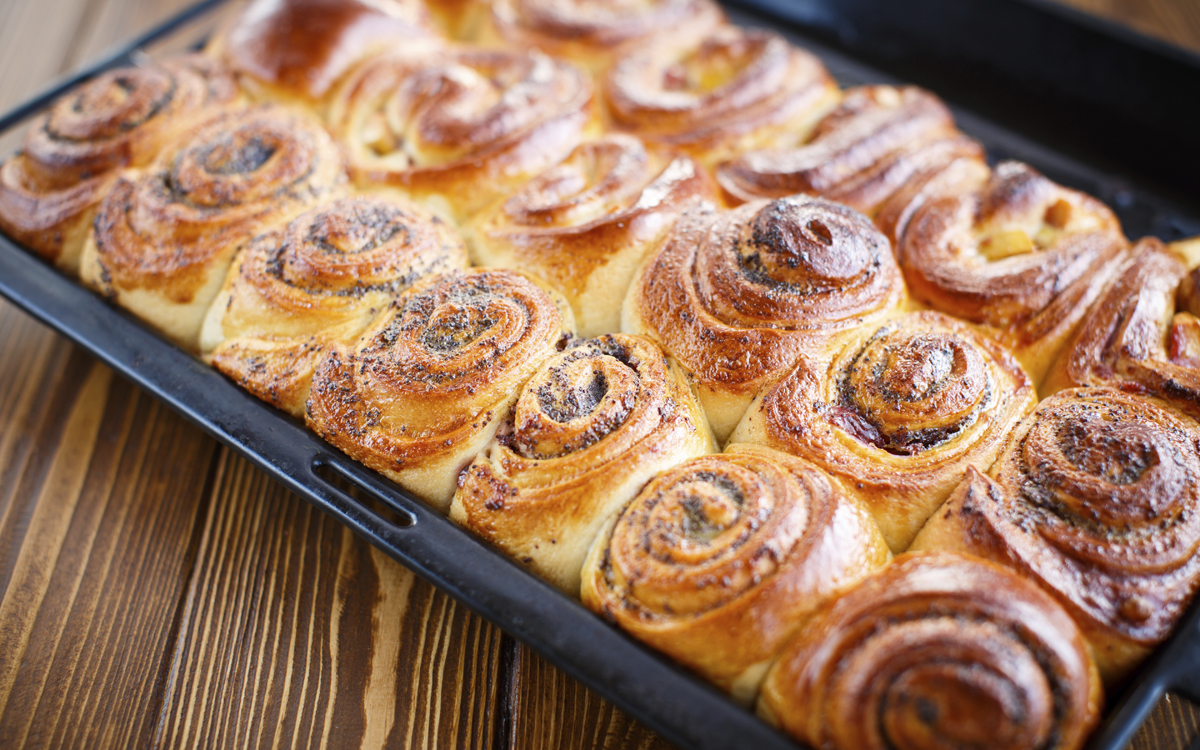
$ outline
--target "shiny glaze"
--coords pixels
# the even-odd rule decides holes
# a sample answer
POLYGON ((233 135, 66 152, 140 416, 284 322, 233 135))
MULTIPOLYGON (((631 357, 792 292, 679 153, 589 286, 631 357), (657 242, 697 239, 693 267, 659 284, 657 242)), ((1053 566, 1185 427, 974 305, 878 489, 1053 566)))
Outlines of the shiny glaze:
POLYGON ((462 475, 450 517, 493 543, 572 595, 578 595, 580 566, 603 524, 625 504, 653 474, 681 461, 714 450, 703 414, 683 375, 652 342, 640 337, 617 334, 578 342, 550 358, 525 385, 497 437, 462 475))
POLYGON ((906 554, 838 598, 787 646, 765 680, 759 712, 813 747, 856 750, 970 747, 1015 750, 1079 749, 1098 721, 1102 688, 1082 637, 1066 612, 1037 587, 1006 570, 976 559, 943 553, 906 554))
POLYGON ((244 247, 210 313, 205 328, 216 340, 207 342, 202 332, 201 349, 217 367, 255 395, 302 417, 314 365, 330 343, 350 344, 398 294, 423 277, 467 266, 467 254, 461 240, 446 224, 415 204, 393 197, 360 195, 322 202, 287 224, 256 236, 244 247))
POLYGON ((1049 591, 1068 609, 1088 639, 1107 683, 1118 684, 1168 635, 1200 585, 1200 430, 1194 422, 1148 399, 1107 388, 1066 390, 1042 402, 1032 416, 1016 431, 988 475, 973 471, 921 533, 913 548, 945 548, 979 555, 1014 568, 1049 591))
POLYGON ((753 698, 767 661, 823 601, 891 559, 882 538, 864 510, 812 464, 761 446, 735 446, 723 454, 689 460, 655 477, 597 542, 584 569, 582 595, 586 605, 746 702, 753 698))

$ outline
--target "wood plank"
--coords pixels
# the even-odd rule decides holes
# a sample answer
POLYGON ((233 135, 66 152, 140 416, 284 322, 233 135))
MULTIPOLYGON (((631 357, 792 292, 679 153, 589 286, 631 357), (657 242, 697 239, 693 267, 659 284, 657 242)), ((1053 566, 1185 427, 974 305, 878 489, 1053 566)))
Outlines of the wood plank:
POLYGON ((1192 0, 1056 0, 1059 2, 1133 28, 1143 33, 1172 43, 1178 46, 1200 52, 1200 4, 1192 0))
POLYGON ((506 640, 499 632, 305 502, 265 477, 241 458, 223 451, 191 587, 188 591, 155 745, 169 747, 222 746, 492 748, 497 724, 495 709, 506 640))
POLYGON ((1200 733, 1200 707, 1180 696, 1168 693, 1154 709, 1146 723, 1130 745, 1128 750, 1189 750, 1200 733))

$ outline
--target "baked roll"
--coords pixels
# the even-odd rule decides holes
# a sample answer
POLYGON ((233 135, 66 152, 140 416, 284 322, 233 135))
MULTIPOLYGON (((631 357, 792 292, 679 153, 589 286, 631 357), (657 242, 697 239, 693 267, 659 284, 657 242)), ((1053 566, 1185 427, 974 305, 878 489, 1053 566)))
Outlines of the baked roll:
POLYGON ((199 339, 203 358, 258 397, 298 417, 303 415, 315 363, 332 343, 351 344, 400 292, 425 276, 467 267, 467 253, 460 238, 447 224, 415 204, 390 194, 346 196, 318 204, 287 224, 267 230, 248 242, 241 250, 217 298, 209 310, 199 339))
POLYGON ((528 277, 505 270, 470 270, 433 277, 412 287, 351 346, 331 345, 315 369, 306 415, 307 426, 347 455, 378 471, 443 512, 448 510, 460 473, 490 441, 524 384, 554 352, 571 327, 569 306, 528 277))
POLYGON ((1045 400, 1013 436, 988 476, 973 470, 917 537, 913 549, 947 549, 971 553, 1010 567, 1056 596, 1079 625, 1109 686, 1121 683, 1169 634, 1194 597, 1200 581, 1200 431, 1193 421, 1149 399, 1108 388, 1067 390, 1045 400))
POLYGON ((471 232, 474 259, 482 265, 524 269, 543 278, 570 301, 581 336, 591 337, 620 330, 620 307, 637 268, 686 209, 702 199, 715 198, 715 191, 703 170, 691 157, 651 154, 636 137, 613 135, 579 145, 565 161, 536 177, 512 197, 481 214, 471 232))
POLYGON ((21 152, 0 167, 0 229, 72 275, 79 272, 81 252, 97 206, 125 167, 144 167, 175 137, 217 109, 230 106, 238 97, 236 83, 224 66, 198 55, 187 55, 140 67, 122 68, 103 73, 62 97, 27 130, 21 152))
POLYGON ((971 191, 930 201, 916 212, 897 245, 897 254, 913 297, 934 308, 980 325, 1012 350, 1037 384, 1114 274, 1127 245, 1116 218, 1107 207, 1089 196, 1058 186, 1025 164, 1006 162, 998 165, 988 182, 971 191))
POLYGON ((983 146, 959 132, 948 108, 934 95, 919 88, 876 85, 847 90, 841 103, 818 123, 811 133, 793 143, 781 142, 777 147, 743 154, 719 167, 716 177, 730 202, 740 203, 762 198, 777 198, 799 193, 823 196, 874 217, 900 188, 925 182, 959 157, 984 162, 983 146))
POLYGON ((655 477, 598 539, 585 564, 582 586, 583 603, 640 639, 697 672, 744 704, 752 702, 767 666, 789 636, 828 599, 891 559, 886 546, 867 513, 824 473, 808 463, 760 446, 733 446, 723 454, 690 460, 655 477))
POLYGON ((835 337, 895 314, 905 300, 904 284, 886 238, 862 214, 819 198, 796 196, 771 202, 758 201, 728 212, 698 211, 680 221, 657 253, 636 274, 623 310, 622 330, 655 338, 692 376, 717 439, 723 441, 742 417, 754 396, 767 384, 787 373, 802 355, 815 356, 829 346, 835 337))
POLYGON ((1028 376, 1004 348, 966 324, 936 312, 911 313, 858 333, 829 359, 803 359, 788 375, 760 395, 730 439, 730 444, 748 442, 767 445, 809 460, 844 481, 848 490, 869 509, 893 552, 905 551, 918 531, 958 484, 967 466, 991 467, 1009 435, 1034 407, 1037 398, 1028 376))
POLYGON ((151 169, 124 174, 102 202, 82 255, 81 279, 142 318, 184 348, 196 351, 202 321, 225 279, 237 247, 271 221, 291 216, 345 183, 345 165, 336 145, 316 121, 276 106, 264 105, 219 115, 167 149, 151 169))
POLYGON ((568 59, 595 73, 604 70, 631 45, 642 41, 659 46, 676 45, 709 32, 725 20, 718 5, 710 0, 653 0, 641 3, 599 3, 594 0, 493 0, 485 29, 485 42, 500 43, 519 49, 538 49, 548 54, 568 59))
POLYGON ((352 171, 359 184, 385 184, 398 187, 440 212, 460 222, 565 157, 577 146, 592 120, 592 87, 586 75, 575 67, 536 52, 507 52, 460 48, 429 54, 397 51, 368 60, 349 75, 330 100, 329 116, 333 129, 349 153, 352 171))
POLYGON ((422 0, 255 0, 247 6, 233 26, 212 45, 210 51, 221 56, 240 76, 242 84, 255 96, 315 107, 340 78, 362 59, 396 46, 433 48, 439 38, 422 0))
POLYGON ((1151 237, 1138 243, 1122 271, 1105 293, 1051 371, 1042 390, 1048 395, 1073 386, 1113 385, 1166 399, 1195 418, 1200 418, 1200 317, 1200 272, 1190 271, 1181 256, 1151 237))
POLYGON ((650 340, 619 334, 579 342, 552 358, 525 384, 514 408, 497 435, 461 477, 449 517, 494 544, 573 597, 579 594, 582 562, 604 523, 632 498, 654 474, 684 460, 715 450, 704 416, 682 373, 650 340))
POLYGON ((767 675, 758 705, 760 715, 812 747, 857 750, 969 747, 1072 750, 1081 747, 1098 721, 1103 697, 1100 681, 1079 631, 1064 610, 1035 586, 1001 567, 953 554, 907 554, 860 583, 821 612, 786 647, 767 675))
POLYGON ((767 31, 722 26, 684 46, 645 43, 629 51, 605 74, 603 90, 612 127, 640 136, 650 144, 684 150, 711 168, 743 151, 774 146, 781 138, 792 139, 808 131, 825 112, 835 105, 841 93, 817 57, 789 45, 783 37, 767 31))

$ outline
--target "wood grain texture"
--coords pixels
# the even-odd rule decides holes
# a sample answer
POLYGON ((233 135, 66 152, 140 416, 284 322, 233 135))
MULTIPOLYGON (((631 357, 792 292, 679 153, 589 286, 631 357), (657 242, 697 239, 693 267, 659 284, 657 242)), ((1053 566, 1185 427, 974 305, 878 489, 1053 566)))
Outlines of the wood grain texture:
POLYGON ((1169 42, 1183 48, 1200 52, 1200 3, 1195 0, 1056 0, 1061 3, 1135 29, 1143 33, 1169 42))
POLYGON ((158 747, 489 748, 493 746, 505 640, 500 632, 257 471, 243 459, 223 450, 192 582, 189 587, 155 742, 158 747))

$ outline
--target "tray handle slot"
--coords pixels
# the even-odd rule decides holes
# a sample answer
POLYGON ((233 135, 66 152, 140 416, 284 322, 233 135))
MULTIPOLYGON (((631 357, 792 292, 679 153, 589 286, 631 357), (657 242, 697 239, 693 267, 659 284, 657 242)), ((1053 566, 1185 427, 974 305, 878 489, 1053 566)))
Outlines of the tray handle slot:
POLYGON ((319 455, 312 461, 312 474, 324 484, 326 489, 338 493, 343 499, 373 514, 397 529, 408 529, 417 525, 418 517, 407 505, 413 501, 398 490, 390 488, 364 474, 360 467, 348 464, 333 455, 319 455))

